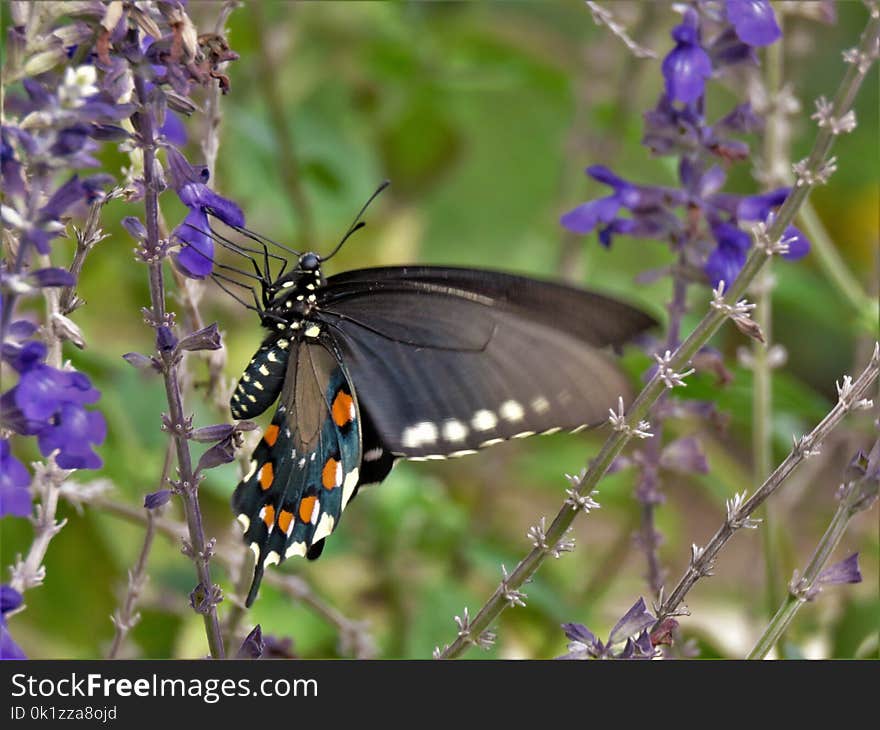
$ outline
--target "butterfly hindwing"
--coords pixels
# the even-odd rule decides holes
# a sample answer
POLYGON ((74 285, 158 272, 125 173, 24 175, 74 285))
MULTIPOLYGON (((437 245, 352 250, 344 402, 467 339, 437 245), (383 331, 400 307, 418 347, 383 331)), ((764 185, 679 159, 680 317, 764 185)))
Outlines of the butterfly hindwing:
POLYGON ((264 568, 294 555, 315 558, 320 554, 324 540, 335 528, 358 483, 361 453, 360 422, 356 397, 343 366, 328 349, 318 342, 299 342, 290 356, 278 408, 254 454, 249 475, 239 484, 233 496, 233 506, 245 530, 244 538, 256 555, 254 580, 247 601, 249 606, 254 600, 264 568))

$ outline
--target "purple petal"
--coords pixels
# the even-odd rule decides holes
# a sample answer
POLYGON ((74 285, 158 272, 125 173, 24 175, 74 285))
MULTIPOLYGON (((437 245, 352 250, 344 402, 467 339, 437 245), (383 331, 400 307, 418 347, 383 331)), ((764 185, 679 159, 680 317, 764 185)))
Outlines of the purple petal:
POLYGON ((817 579, 818 583, 826 585, 841 584, 858 583, 862 581, 862 575, 859 568, 858 561, 858 553, 853 553, 849 557, 822 570, 817 579))
POLYGON ((21 340, 25 339, 33 335, 37 330, 37 326, 32 322, 25 320, 16 320, 11 323, 8 330, 8 334, 12 339, 21 340))
POLYGON ((710 254, 704 267, 704 269, 712 286, 716 288, 721 280, 729 287, 739 274, 746 260, 746 253, 727 246, 719 246, 710 254))
POLYGON ((728 20, 734 27, 737 34, 742 41, 753 46, 765 46, 773 43, 781 37, 781 31, 778 25, 769 0, 727 0, 726 6, 728 20))
POLYGON ((197 472, 208 470, 233 461, 235 457, 235 446, 232 438, 228 438, 219 442, 207 450, 201 457, 197 466, 197 472))
POLYGON ((613 195, 587 202, 560 217, 560 223, 569 230, 575 233, 585 234, 590 232, 600 223, 610 223, 619 210, 621 205, 617 195, 613 195))
POLYGON ((244 226, 245 222, 245 217, 240 207, 232 201, 224 198, 206 186, 200 197, 201 206, 206 209, 213 215, 218 218, 226 224, 232 226, 244 226))
POLYGON ((698 186, 698 193, 699 197, 704 198, 714 194, 722 187, 726 179, 726 172, 719 166, 713 166, 707 171, 703 175, 698 186))
POLYGON ((9 442, 4 439, 0 441, 0 516, 11 515, 21 517, 25 517, 31 514, 32 500, 29 488, 31 479, 27 469, 11 454, 9 442))
POLYGON ((147 232, 142 222, 137 217, 131 216, 127 216, 122 221, 123 226, 135 240, 141 242, 145 240, 147 236, 147 232))
POLYGON ((41 218, 44 220, 56 220, 61 217, 68 208, 85 197, 86 191, 77 175, 74 175, 54 193, 40 211, 41 218))
POLYGON ((207 232, 209 228, 207 216, 205 212, 199 209, 194 209, 189 212, 182 224, 175 229, 172 235, 185 244, 181 251, 174 257, 175 264, 187 277, 198 279, 203 279, 211 273, 213 266, 214 243, 211 237, 207 232))
POLYGON ((0 587, 0 615, 4 615, 20 607, 23 601, 22 595, 16 590, 10 586, 5 584, 0 587))
POLYGON ((177 146, 182 146, 186 144, 187 138, 186 126, 180 117, 173 112, 166 112, 165 122, 160 131, 167 141, 177 146))
POLYGON ((33 279, 37 287, 56 287, 73 286, 76 282, 74 275, 64 268, 50 267, 40 269, 30 272, 29 277, 33 279))
POLYGON ((656 621, 655 617, 648 612, 646 606, 644 599, 640 598, 618 622, 612 630, 609 636, 608 643, 610 645, 624 641, 650 627, 656 621))
POLYGON ((630 184, 615 174, 608 168, 602 165, 592 165, 586 169, 586 173, 594 179, 617 190, 630 184))
POLYGON ((578 623, 563 623, 561 626, 567 638, 572 641, 576 641, 588 646, 592 646, 596 644, 596 637, 589 629, 582 624, 578 623))
POLYGON ((666 92, 671 100, 686 103, 695 101, 703 95, 706 80, 711 76, 712 72, 711 62, 707 53, 699 45, 680 44, 664 58, 662 65, 662 71, 665 81, 666 92))
POLYGON ((785 230, 783 238, 787 243, 789 248, 787 253, 783 254, 783 258, 790 260, 797 260, 806 256, 810 249, 810 243, 806 236, 798 229, 794 226, 789 225, 785 230))
POLYGON ((763 194, 743 197, 737 206, 736 216, 741 220, 754 221, 765 221, 774 208, 782 205, 790 192, 790 188, 787 187, 774 190, 763 194))
MULTIPOLYGON (((47 352, 46 346, 41 342, 31 341, 24 344, 16 351, 14 357, 7 357, 8 361, 17 372, 24 373, 41 363, 45 357, 47 352)), ((4 351, 4 358, 8 354, 4 351)))
POLYGON ((721 223, 713 226, 712 229, 713 234, 719 246, 745 254, 751 246, 751 240, 750 235, 734 224, 728 223, 721 223))

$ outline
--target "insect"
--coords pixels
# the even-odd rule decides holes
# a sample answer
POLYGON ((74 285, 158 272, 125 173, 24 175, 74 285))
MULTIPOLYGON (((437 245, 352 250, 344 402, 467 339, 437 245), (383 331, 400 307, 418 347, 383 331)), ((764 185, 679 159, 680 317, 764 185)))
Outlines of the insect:
POLYGON ((428 266, 387 267, 348 271, 326 278, 321 267, 362 224, 366 204, 336 249, 324 258, 313 252, 297 253, 294 267, 286 273, 287 259, 269 252, 266 238, 242 228, 238 230, 260 244, 261 250, 242 247, 214 233, 215 239, 249 257, 254 265, 261 295, 250 306, 221 282, 237 282, 218 271, 216 282, 258 314, 268 334, 244 371, 231 399, 233 418, 254 419, 278 401, 274 417, 252 455, 250 469, 235 490, 231 503, 256 560, 253 581, 246 603, 254 602, 265 568, 295 555, 316 559, 360 486, 383 481, 397 459, 428 460, 465 456, 502 441, 564 430, 576 431, 603 423, 619 395, 628 393, 628 383, 602 348, 621 345, 656 323, 650 316, 622 302, 577 288, 496 271, 428 266), (271 276, 270 258, 280 262, 281 272, 271 276), (247 252, 263 255, 262 266, 247 252))

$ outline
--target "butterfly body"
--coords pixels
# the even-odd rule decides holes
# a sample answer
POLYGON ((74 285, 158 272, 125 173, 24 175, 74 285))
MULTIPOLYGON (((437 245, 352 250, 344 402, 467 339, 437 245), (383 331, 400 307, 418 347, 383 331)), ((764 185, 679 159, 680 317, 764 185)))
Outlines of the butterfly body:
POLYGON ((325 279, 316 253, 301 255, 293 271, 263 285, 261 319, 269 333, 244 372, 231 400, 234 418, 254 418, 278 400, 276 412, 253 456, 248 474, 234 491, 233 507, 257 560, 248 605, 254 600, 265 567, 295 555, 316 558, 360 485, 384 480, 396 459, 427 460, 464 456, 505 440, 599 425, 619 396, 628 394, 628 384, 602 348, 621 345, 653 324, 653 318, 619 301, 568 286, 495 271, 438 267, 390 267, 350 271, 325 279))

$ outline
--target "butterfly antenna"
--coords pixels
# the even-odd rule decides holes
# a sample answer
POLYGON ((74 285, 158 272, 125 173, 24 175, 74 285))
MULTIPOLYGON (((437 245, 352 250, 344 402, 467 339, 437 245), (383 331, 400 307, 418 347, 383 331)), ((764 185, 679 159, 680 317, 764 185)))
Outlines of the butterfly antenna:
POLYGON ((336 254, 347 240, 356 232, 365 226, 364 222, 360 220, 369 206, 373 201, 380 194, 390 185, 390 181, 384 180, 381 184, 373 193, 366 202, 358 214, 338 245, 333 250, 329 255, 321 258, 321 262, 326 261, 336 254))
POLYGON ((292 255, 299 257, 301 253, 294 250, 283 244, 242 226, 230 226, 246 237, 258 243, 265 245, 266 243, 271 244, 292 255))

